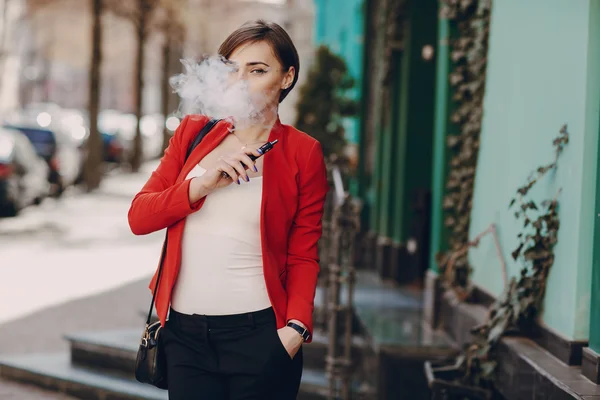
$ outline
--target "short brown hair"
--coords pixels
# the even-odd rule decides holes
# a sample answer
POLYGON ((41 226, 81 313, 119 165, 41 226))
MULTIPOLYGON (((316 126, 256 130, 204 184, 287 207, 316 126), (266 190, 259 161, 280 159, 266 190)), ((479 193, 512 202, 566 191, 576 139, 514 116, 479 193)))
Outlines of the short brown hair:
POLYGON ((225 58, 229 58, 236 48, 244 44, 265 41, 269 44, 278 60, 286 71, 291 67, 294 67, 295 73, 292 84, 281 92, 279 103, 283 100, 294 87, 298 79, 299 70, 300 66, 298 53, 296 48, 287 32, 279 25, 273 22, 268 22, 259 19, 245 24, 230 34, 224 41, 219 48, 219 54, 225 58))

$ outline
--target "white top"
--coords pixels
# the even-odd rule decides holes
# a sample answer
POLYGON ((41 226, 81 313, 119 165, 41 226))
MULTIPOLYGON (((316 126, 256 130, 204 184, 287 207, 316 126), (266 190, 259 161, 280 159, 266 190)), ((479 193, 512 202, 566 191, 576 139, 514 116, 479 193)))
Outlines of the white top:
MULTIPOLYGON (((171 304, 176 311, 187 314, 218 315, 234 314, 261 310, 271 306, 264 279, 260 231, 260 219, 262 196, 262 177, 253 177, 248 183, 240 179, 240 185, 234 183, 207 196, 203 205, 197 212, 188 215, 185 225, 182 244, 182 263, 174 289, 171 304)), ((187 179, 201 175, 206 171, 198 165, 188 174, 187 179)))

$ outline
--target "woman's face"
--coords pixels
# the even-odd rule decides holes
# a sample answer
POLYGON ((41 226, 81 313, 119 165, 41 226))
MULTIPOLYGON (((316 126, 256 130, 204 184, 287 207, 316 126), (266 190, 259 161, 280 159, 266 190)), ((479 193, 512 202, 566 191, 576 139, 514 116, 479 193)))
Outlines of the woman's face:
POLYGON ((293 66, 288 70, 284 70, 282 65, 274 55, 270 45, 267 42, 261 41, 260 42, 250 43, 242 45, 235 49, 227 61, 233 64, 235 71, 232 75, 233 80, 244 80, 248 87, 249 93, 255 106, 262 111, 266 108, 271 107, 277 107, 281 91, 291 85, 293 81, 295 72, 293 66))

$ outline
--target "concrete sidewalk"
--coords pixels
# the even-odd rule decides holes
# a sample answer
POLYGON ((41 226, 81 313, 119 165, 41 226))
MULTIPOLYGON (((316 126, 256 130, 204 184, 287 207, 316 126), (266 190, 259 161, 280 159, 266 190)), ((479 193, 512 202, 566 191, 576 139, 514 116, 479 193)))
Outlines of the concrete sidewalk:
POLYGON ((76 400, 72 397, 69 397, 64 395, 56 394, 36 389, 35 388, 20 384, 16 384, 11 382, 0 379, 0 399, 5 400, 76 400))
MULTIPOLYGON (((0 354, 15 354, 62 351, 66 351, 69 343, 62 339, 64 334, 73 332, 99 329, 124 328, 139 328, 141 334, 144 323, 141 313, 148 308, 151 297, 147 287, 150 277, 91 297, 76 300, 39 311, 27 316, 0 325, 0 354)), ((0 399, 5 400, 11 399, 20 400, 46 399, 51 400, 72 400, 72 397, 46 392, 27 386, 0 380, 0 399)))
MULTIPOLYGON (((12 278, 3 295, 4 309, 0 325, 0 355, 27 354, 67 351, 69 343, 62 338, 66 334, 82 331, 127 328, 138 328, 142 332, 144 321, 142 313, 148 309, 151 297, 147 285, 158 261, 163 233, 135 238, 126 225, 126 212, 132 197, 138 192, 159 162, 153 161, 143 165, 139 173, 134 174, 114 172, 106 176, 99 189, 89 194, 78 193, 76 189, 63 199, 28 209, 18 218, 0 220, 0 235, 4 240, 3 273, 12 278), (47 232, 47 226, 60 227, 57 231, 47 232), (124 268, 121 278, 113 274, 124 268), (39 303, 43 307, 31 306, 24 303, 39 303), (65 271, 66 263, 71 269, 68 275, 65 271), (76 251, 80 258, 73 259, 76 251), (131 252, 122 253, 131 247, 131 252), (103 276, 107 282, 100 282, 103 276), (44 307, 41 302, 51 305, 44 307), (103 284, 107 289, 99 289, 103 284)), ((28 400, 33 399, 65 400, 74 398, 42 391, 26 385, 0 380, 0 399, 28 400)))

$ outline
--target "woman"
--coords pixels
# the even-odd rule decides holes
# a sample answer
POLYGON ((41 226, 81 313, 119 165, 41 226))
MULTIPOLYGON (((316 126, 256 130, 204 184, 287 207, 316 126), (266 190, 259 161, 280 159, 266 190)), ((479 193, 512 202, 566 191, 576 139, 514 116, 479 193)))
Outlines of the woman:
MULTIPOLYGON (((277 24, 258 21, 234 31, 220 47, 219 54, 238 68, 236 78, 245 80, 266 124, 235 126, 237 121, 220 120, 183 163, 189 145, 208 120, 206 116, 187 115, 176 131, 157 169, 134 199, 129 210, 130 228, 136 234, 141 236, 167 227, 169 238, 155 305, 163 328, 161 335, 167 359, 169 398, 174 400, 191 399, 296 399, 302 371, 302 343, 311 341, 314 298, 319 270, 317 244, 321 234, 321 221, 325 196, 328 189, 324 160, 320 144, 312 137, 280 122, 277 111, 279 105, 296 84, 299 67, 298 54, 288 34, 277 24), (254 162, 247 156, 267 141, 279 140, 271 151, 254 162)), ((157 279, 156 273, 150 284, 151 291, 157 279)))

